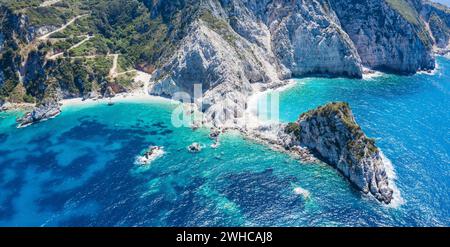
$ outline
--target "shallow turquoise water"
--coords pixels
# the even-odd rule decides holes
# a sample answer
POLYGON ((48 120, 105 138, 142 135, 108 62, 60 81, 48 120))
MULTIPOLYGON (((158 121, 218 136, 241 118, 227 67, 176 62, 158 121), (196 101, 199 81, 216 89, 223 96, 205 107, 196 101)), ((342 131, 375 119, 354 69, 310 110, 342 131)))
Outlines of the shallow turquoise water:
POLYGON ((367 80, 329 79, 302 79, 292 88, 281 93, 281 117, 283 121, 295 120, 299 113, 334 100, 344 100, 350 102, 358 122, 371 137, 379 138, 377 142, 387 157, 391 159, 398 177, 397 185, 405 202, 397 208, 383 206, 354 189, 338 172, 326 165, 304 164, 233 134, 224 137, 218 150, 207 148, 211 143, 205 130, 193 132, 189 129, 172 127, 170 119, 174 105, 159 103, 119 103, 111 107, 103 105, 66 108, 58 118, 22 129, 16 129, 14 123, 16 113, 0 113, 0 225, 17 226, 259 226, 409 226, 450 225, 450 126, 450 85, 449 60, 439 59, 440 69, 436 75, 417 75, 409 77, 385 76, 367 80), (166 154, 146 169, 134 165, 135 156, 151 144, 165 146, 166 154), (207 147, 199 154, 189 154, 185 148, 194 141, 203 143, 207 147), (312 194, 309 200, 292 192, 297 187, 307 189, 312 194))

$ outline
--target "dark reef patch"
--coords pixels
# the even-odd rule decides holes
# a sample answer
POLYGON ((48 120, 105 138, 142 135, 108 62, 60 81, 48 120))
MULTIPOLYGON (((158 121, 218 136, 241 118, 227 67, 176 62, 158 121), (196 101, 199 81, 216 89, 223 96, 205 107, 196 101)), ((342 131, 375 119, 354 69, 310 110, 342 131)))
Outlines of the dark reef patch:
POLYGON ((0 142, 5 142, 8 138, 9 135, 8 134, 0 133, 0 142))
POLYGON ((204 199, 197 194, 199 188, 206 182, 205 179, 199 178, 197 177, 192 179, 190 183, 183 187, 174 185, 177 195, 181 195, 181 198, 175 201, 171 202, 167 202, 171 213, 167 219, 167 225, 172 226, 192 226, 205 225, 205 222, 208 222, 211 217, 211 212, 207 212, 203 206, 200 202, 204 199))
POLYGON ((35 167, 37 171, 42 172, 58 169, 59 166, 56 158, 57 154, 56 152, 51 151, 47 152, 31 151, 31 154, 27 156, 26 157, 24 162, 19 163, 19 166, 25 169, 31 165, 35 167))
POLYGON ((259 173, 246 172, 235 174, 235 173, 226 175, 224 181, 224 185, 220 187, 220 193, 224 195, 230 200, 239 205, 239 208, 244 209, 243 214, 249 219, 256 222, 260 219, 264 219, 264 223, 273 222, 280 222, 280 218, 293 213, 303 211, 304 207, 304 198, 298 196, 293 193, 281 193, 292 189, 292 183, 298 182, 296 178, 288 176, 281 178, 273 174, 273 170, 269 169, 259 173))
POLYGON ((88 153, 90 154, 87 154, 77 158, 71 162, 68 166, 64 166, 61 170, 64 174, 70 175, 71 177, 78 178, 82 177, 89 167, 90 166, 96 162, 96 156, 92 153, 88 153))
POLYGON ((12 218, 15 213, 15 211, 14 200, 19 193, 23 186, 24 186, 25 182, 22 175, 21 177, 20 174, 10 181, 2 185, 0 189, 2 194, 3 199, 0 204, 0 219, 3 220, 7 220, 11 218, 12 218))
POLYGON ((42 147, 47 147, 51 145, 52 143, 51 144, 52 133, 49 132, 45 134, 39 134, 33 137, 28 143, 38 145, 42 147))
MULTIPOLYGON (((44 182, 42 190, 45 191, 44 195, 37 203, 40 211, 49 211, 56 212, 63 211, 66 204, 69 200, 74 208, 89 202, 95 202, 99 207, 98 213, 94 216, 85 217, 83 216, 75 216, 60 223, 62 225, 85 226, 94 226, 111 225, 111 222, 122 222, 138 202, 134 199, 139 197, 140 191, 136 189, 143 183, 143 179, 132 176, 129 172, 130 166, 134 163, 134 156, 150 144, 140 135, 136 135, 134 130, 126 129, 112 129, 95 121, 86 121, 79 126, 73 128, 62 135, 60 140, 67 140, 67 138, 82 140, 84 135, 86 139, 104 136, 110 142, 121 142, 124 147, 114 152, 114 156, 107 165, 108 169, 104 168, 96 172, 90 177, 80 186, 62 191, 57 191, 57 186, 63 182, 62 177, 82 177, 88 167, 96 163, 96 158, 94 154, 89 154, 79 157, 73 161, 68 166, 62 167, 57 167, 51 172, 56 172, 64 175, 59 179, 55 179, 44 182), (121 205, 117 207, 111 205, 121 205), (51 187, 48 189, 43 187, 51 187)), ((138 222, 143 219, 130 219, 130 226, 134 222, 138 222)), ((159 209, 155 209, 157 213, 159 209)))

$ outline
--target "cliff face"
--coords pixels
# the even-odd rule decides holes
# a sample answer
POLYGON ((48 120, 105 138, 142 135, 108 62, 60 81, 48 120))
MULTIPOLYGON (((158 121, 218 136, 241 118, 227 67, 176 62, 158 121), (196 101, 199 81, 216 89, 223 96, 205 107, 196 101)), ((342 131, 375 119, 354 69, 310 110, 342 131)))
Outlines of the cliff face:
POLYGON ((342 29, 336 15, 329 5, 328 1, 319 0, 311 1, 297 0, 299 1, 277 0, 275 1, 234 1, 221 1, 224 9, 230 19, 239 16, 248 16, 243 18, 237 18, 230 22, 233 29, 237 31, 240 35, 256 45, 265 44, 257 37, 265 37, 271 42, 264 48, 272 52, 281 68, 287 70, 289 77, 303 76, 312 74, 316 75, 361 77, 360 59, 349 37, 342 29), (248 13, 243 15, 240 13, 248 13))
POLYGON ((407 0, 362 0, 356 1, 338 0, 331 2, 334 8, 344 29, 351 38, 355 45, 362 60, 363 65, 373 69, 399 73, 414 73, 418 70, 425 70, 434 69, 435 64, 434 57, 432 53, 432 40, 426 29, 426 24, 420 17, 417 8, 420 8, 420 2, 415 2, 407 0))
POLYGON ((422 17, 428 24, 429 32, 432 37, 434 41, 435 46, 434 48, 437 53, 442 54, 447 54, 450 50, 450 10, 448 7, 435 3, 426 1, 420 7, 420 13, 422 17))
MULTIPOLYGON (((424 19, 421 13, 424 5, 422 1, 414 0, 360 0, 356 1, 338 0, 333 1, 323 0, 306 1, 302 0, 265 0, 261 1, 245 0, 205 0, 192 3, 191 8, 195 10, 186 36, 180 40, 174 53, 155 74, 152 94, 172 96, 174 92, 181 90, 192 94, 194 84, 201 84, 207 101, 201 108, 216 126, 233 120, 236 116, 240 116, 245 107, 246 97, 253 92, 252 84, 260 83, 267 87, 279 85, 280 81, 288 78, 314 75, 362 77, 362 66, 372 69, 404 74, 433 69, 435 65, 433 46, 435 41, 429 31, 428 24, 430 19, 424 19)), ((172 4, 163 9, 185 8, 186 2, 172 4)), ((435 33, 444 32, 442 27, 436 28, 432 24, 435 33)), ((446 43, 446 37, 436 40, 437 43, 446 43)))
POLYGON ((367 137, 356 123, 353 115, 347 103, 332 103, 303 114, 302 114, 297 122, 291 124, 286 128, 286 132, 294 136, 293 140, 298 144, 311 150, 314 154, 327 163, 335 167, 357 187, 365 193, 369 193, 382 202, 389 204, 393 197, 393 190, 390 185, 385 166, 380 151, 375 145, 375 141, 367 137))
POLYGON ((1 97, 8 98, 20 83, 27 93, 40 101, 50 85, 56 83, 64 97, 86 96, 110 83, 107 79, 107 61, 85 62, 75 63, 70 59, 47 60, 54 50, 71 47, 56 40, 37 41, 36 37, 61 26, 76 15, 86 15, 86 19, 77 23, 78 27, 68 27, 69 31, 57 33, 56 37, 72 37, 86 35, 87 30, 98 38, 95 42, 88 41, 90 50, 102 50, 106 53, 121 53, 130 65, 127 69, 136 68, 153 74, 153 80, 149 88, 152 94, 170 97, 180 90, 193 96, 195 83, 202 86, 204 104, 197 106, 206 113, 206 120, 216 125, 235 124, 243 113, 248 96, 258 90, 280 86, 285 79, 312 75, 362 78, 363 67, 405 74, 434 68, 433 46, 435 52, 445 53, 449 39, 450 11, 445 7, 420 0, 202 0, 126 0, 65 2, 58 6, 46 7, 29 7, 11 0, 1 0, 0 13, 0 77, 1 97), (11 5, 21 9, 13 11, 11 5))

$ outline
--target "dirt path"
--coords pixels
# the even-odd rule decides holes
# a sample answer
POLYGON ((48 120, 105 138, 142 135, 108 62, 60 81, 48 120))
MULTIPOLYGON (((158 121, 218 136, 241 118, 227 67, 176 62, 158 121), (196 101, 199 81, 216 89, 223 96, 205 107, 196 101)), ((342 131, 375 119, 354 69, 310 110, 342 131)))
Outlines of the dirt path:
POLYGON ((69 26, 75 22, 77 20, 83 17, 88 16, 88 14, 83 14, 85 15, 80 15, 75 17, 61 27, 40 37, 39 37, 36 39, 40 41, 44 41, 48 40, 49 37, 54 34, 60 32, 64 30, 69 26))
MULTIPOLYGON (((85 35, 86 38, 81 41, 78 43, 67 49, 66 51, 69 51, 76 48, 80 46, 94 37, 94 36, 85 35)), ((47 58, 50 60, 54 60, 58 58, 63 56, 64 54, 64 52, 60 52, 60 53, 55 54, 47 58)))
POLYGON ((47 0, 40 4, 40 7, 48 7, 57 3, 61 1, 62 0, 47 0))
POLYGON ((76 48, 80 46, 91 39, 95 37, 92 35, 93 36, 86 35, 86 38, 78 43, 69 48, 68 51, 69 51, 76 48))
POLYGON ((109 55, 113 57, 113 65, 110 71, 109 72, 109 77, 112 78, 116 78, 118 75, 117 71, 118 61, 119 54, 111 54, 113 55, 109 55))
POLYGON ((124 75, 130 73, 137 72, 137 70, 135 69, 131 69, 133 70, 130 70, 122 72, 116 74, 116 76, 124 75))

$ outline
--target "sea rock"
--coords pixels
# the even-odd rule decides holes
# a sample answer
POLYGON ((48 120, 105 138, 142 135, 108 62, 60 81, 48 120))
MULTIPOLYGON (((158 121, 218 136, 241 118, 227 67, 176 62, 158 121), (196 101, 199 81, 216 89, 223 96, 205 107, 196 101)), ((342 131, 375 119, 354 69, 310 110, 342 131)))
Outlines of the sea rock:
POLYGON ((196 153, 201 152, 202 148, 200 144, 195 142, 196 143, 194 143, 189 146, 188 147, 188 151, 192 153, 196 153))
POLYGON ((365 193, 371 194, 380 201, 389 204, 393 198, 393 191, 380 150, 376 146, 374 140, 367 137, 356 122, 352 113, 347 103, 331 103, 326 105, 302 114, 297 122, 287 125, 284 131, 292 136, 293 145, 300 145, 309 149, 319 158, 323 161, 335 167, 358 188, 365 193))
POLYGON ((18 124, 18 128, 22 128, 38 122, 44 121, 48 119, 53 118, 60 114, 61 112, 59 103, 53 101, 51 102, 46 102, 36 107, 35 107, 33 111, 28 113, 23 117, 17 120, 18 124))
POLYGON ((217 140, 222 132, 220 129, 218 129, 212 128, 210 131, 209 138, 213 140, 217 140))

